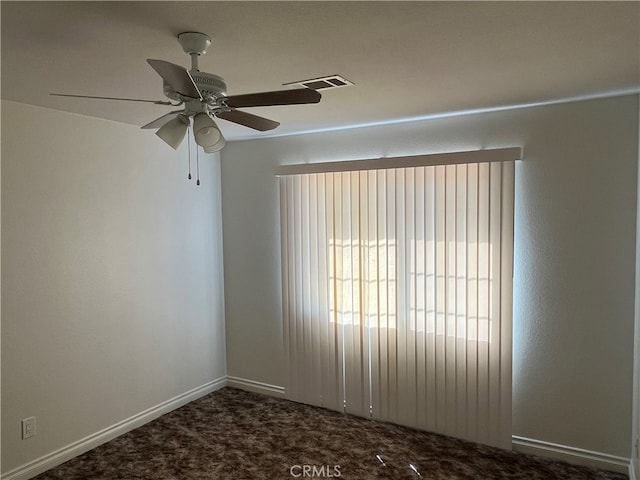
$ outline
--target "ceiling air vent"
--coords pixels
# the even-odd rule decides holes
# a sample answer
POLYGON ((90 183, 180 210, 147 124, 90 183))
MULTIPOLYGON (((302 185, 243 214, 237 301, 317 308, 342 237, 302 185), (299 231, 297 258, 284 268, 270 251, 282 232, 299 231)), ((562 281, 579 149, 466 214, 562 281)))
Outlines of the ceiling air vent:
POLYGON ((332 75, 328 76, 282 84, 285 86, 300 86, 316 90, 345 87, 348 86, 353 86, 354 84, 340 75, 332 75))

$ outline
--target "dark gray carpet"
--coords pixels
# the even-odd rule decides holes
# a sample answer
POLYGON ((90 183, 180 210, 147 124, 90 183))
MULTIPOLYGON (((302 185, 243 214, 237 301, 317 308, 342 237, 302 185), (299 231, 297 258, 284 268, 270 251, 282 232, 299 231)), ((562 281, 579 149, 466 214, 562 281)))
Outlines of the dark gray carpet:
POLYGON ((418 478, 440 480, 480 479, 555 480, 626 480, 624 475, 590 469, 498 449, 393 425, 346 415, 327 410, 229 388, 225 388, 206 396, 36 477, 40 480, 86 480, 90 479, 119 480, 149 479, 174 480, 218 479, 225 480, 282 480, 300 478, 339 478, 347 480, 397 480, 418 478))

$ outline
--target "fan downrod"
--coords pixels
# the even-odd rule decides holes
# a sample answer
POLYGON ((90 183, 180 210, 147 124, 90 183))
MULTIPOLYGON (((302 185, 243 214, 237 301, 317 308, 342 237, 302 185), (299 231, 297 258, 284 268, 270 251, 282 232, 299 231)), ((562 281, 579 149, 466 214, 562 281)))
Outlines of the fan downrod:
POLYGON ((211 39, 208 35, 198 32, 184 32, 178 35, 178 40, 183 49, 184 52, 190 55, 192 66, 191 71, 199 71, 198 64, 198 57, 205 54, 207 49, 211 44, 211 39))

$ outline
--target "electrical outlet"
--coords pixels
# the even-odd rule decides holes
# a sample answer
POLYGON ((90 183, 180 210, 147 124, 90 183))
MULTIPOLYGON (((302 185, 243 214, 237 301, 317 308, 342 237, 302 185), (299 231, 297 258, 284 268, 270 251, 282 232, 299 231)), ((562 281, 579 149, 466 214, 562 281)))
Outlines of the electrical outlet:
POLYGON ((36 417, 30 417, 22 420, 22 440, 32 437, 36 435, 36 417))

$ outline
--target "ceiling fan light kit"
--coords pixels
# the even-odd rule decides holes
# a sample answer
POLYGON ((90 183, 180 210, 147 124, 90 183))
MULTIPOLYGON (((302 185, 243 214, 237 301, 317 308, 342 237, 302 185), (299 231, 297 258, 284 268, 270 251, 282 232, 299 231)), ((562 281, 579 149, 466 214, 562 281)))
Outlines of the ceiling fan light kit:
POLYGON ((155 134, 175 150, 179 147, 187 133, 192 117, 195 142, 207 153, 213 153, 222 149, 226 143, 224 137, 212 117, 220 118, 259 131, 268 131, 278 127, 280 123, 237 109, 263 106, 296 105, 318 103, 322 95, 314 89, 302 88, 228 96, 226 83, 221 76, 199 71, 198 58, 205 54, 212 41, 208 35, 197 32, 184 32, 178 35, 178 40, 184 52, 191 56, 191 67, 189 71, 183 67, 163 60, 147 59, 147 63, 156 71, 163 81, 163 94, 173 102, 79 95, 59 94, 50 94, 61 96, 115 100, 147 102, 175 107, 183 106, 183 110, 175 110, 164 115, 141 127, 145 129, 159 128, 155 134))

